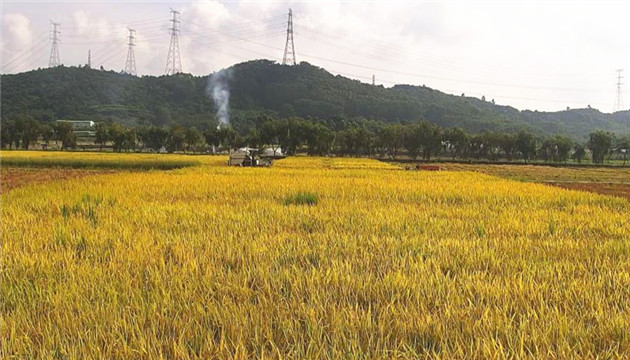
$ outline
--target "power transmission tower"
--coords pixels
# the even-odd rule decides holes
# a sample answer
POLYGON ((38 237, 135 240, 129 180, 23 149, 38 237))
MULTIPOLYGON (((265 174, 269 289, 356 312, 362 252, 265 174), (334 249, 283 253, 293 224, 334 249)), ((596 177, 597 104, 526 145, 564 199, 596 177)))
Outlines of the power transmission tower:
POLYGON ((286 42, 282 65, 296 65, 296 59, 294 46, 293 31, 293 22, 292 9, 289 9, 288 17, 286 42), (289 52, 289 45, 291 50, 289 52))
POLYGON ((51 35, 52 45, 49 60, 49 67, 56 67, 60 65, 60 60, 58 47, 59 37, 60 32, 58 29, 61 25, 57 23, 50 21, 51 26, 52 24, 51 35))
POLYGON ((180 13, 178 11, 171 9, 172 17, 173 17, 170 21, 172 22, 171 31, 171 38, 165 71, 166 75, 173 75, 182 72, 181 59, 178 41, 179 26, 180 22, 179 17, 180 13))
POLYGON ((618 69, 617 72, 618 73, 617 80, 617 97, 615 105, 613 112, 619 111, 623 109, 624 105, 623 106, 622 91, 622 85, 623 85, 622 81, 623 77, 622 75, 623 69, 618 69))
POLYGON ((88 50, 88 57, 87 64, 88 68, 91 68, 91 50, 88 50))
POLYGON ((128 28, 129 32, 129 36, 128 51, 126 63, 125 68, 125 73, 135 76, 137 74, 136 70, 136 66, 134 50, 135 42, 134 44, 135 36, 134 37, 135 29, 128 28))

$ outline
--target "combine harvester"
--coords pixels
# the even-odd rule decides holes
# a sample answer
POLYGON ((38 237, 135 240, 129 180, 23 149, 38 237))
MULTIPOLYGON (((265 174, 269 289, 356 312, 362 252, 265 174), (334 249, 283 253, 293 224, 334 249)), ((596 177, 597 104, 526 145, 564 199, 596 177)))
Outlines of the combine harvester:
POLYGON ((285 157, 280 150, 264 149, 262 152, 258 149, 250 148, 246 147, 230 153, 227 165, 229 166, 250 167, 270 167, 275 159, 281 159, 285 157))

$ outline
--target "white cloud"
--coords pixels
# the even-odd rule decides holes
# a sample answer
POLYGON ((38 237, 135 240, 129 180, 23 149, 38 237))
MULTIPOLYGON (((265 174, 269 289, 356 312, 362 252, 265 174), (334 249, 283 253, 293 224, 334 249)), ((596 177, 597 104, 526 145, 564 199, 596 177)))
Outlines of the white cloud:
POLYGON ((76 33, 92 37, 96 36, 99 37, 112 35, 112 33, 120 34, 120 29, 116 29, 108 20, 102 17, 101 18, 97 18, 91 15, 91 13, 85 10, 78 10, 73 13, 74 29, 72 29, 72 33, 76 33))
POLYGON ((3 63, 10 61, 14 58, 32 47, 34 38, 29 18, 23 14, 17 13, 2 14, 2 29, 3 33, 1 45, 2 47, 3 63))
POLYGON ((230 20, 233 16, 224 4, 214 0, 198 0, 182 10, 182 16, 187 17, 188 21, 193 21, 192 28, 197 30, 200 26, 204 28, 209 27, 218 27, 222 23, 230 20))
POLYGON ((182 66, 185 72, 192 72, 198 74, 206 74, 229 66, 235 63, 255 58, 273 58, 279 51, 271 50, 267 46, 280 46, 280 42, 275 43, 269 39, 282 34, 277 24, 284 24, 284 20, 277 14, 272 13, 273 6, 259 2, 232 4, 225 5, 217 1, 199 0, 182 9, 182 23, 180 41, 180 46, 182 53, 182 66), (265 21, 269 14, 277 16, 273 22, 265 21))

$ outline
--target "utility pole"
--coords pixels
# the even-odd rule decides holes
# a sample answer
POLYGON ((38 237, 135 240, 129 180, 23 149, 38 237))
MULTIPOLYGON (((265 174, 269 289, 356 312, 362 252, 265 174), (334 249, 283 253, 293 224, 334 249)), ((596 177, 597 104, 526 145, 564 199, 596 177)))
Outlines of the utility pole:
POLYGON ((134 50, 135 42, 134 44, 135 36, 134 37, 135 30, 128 27, 129 34, 128 51, 126 63, 125 68, 125 73, 135 76, 137 75, 135 57, 134 50))
POLYGON ((615 105, 613 112, 623 110, 624 104, 623 106, 622 91, 622 85, 623 85, 622 81, 623 77, 622 75, 623 69, 618 69, 617 72, 617 97, 615 105))
POLYGON ((60 32, 58 29, 61 25, 50 20, 50 24, 52 25, 51 34, 52 45, 49 60, 49 67, 56 67, 60 65, 60 60, 58 47, 59 37, 60 32))
POLYGON ((172 25, 170 29, 171 31, 171 38, 165 71, 166 75, 173 75, 182 72, 181 59, 178 41, 179 26, 180 22, 179 17, 180 13, 178 11, 171 9, 172 19, 171 18, 172 25))
POLYGON ((373 75, 372 78, 372 85, 375 86, 375 75, 373 75))
POLYGON ((88 50, 88 57, 87 64, 88 68, 91 68, 91 50, 88 50))
POLYGON ((287 34, 284 55, 282 65, 296 65, 296 59, 294 46, 293 31, 293 22, 292 9, 289 9, 288 17, 287 30, 287 34), (288 49, 290 45, 290 50, 288 49))

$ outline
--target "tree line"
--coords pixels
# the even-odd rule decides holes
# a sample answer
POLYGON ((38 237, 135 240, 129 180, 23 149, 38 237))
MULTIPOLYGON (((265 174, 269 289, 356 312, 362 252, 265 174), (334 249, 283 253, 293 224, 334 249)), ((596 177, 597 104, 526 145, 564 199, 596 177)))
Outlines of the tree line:
MULTIPOLYGON (((174 125, 169 127, 149 126, 128 127, 117 123, 97 123, 92 141, 100 150, 111 147, 115 151, 154 151, 202 153, 226 151, 247 146, 256 148, 260 147, 281 148, 283 152, 290 155, 298 153, 324 156, 331 155, 398 159, 402 157, 417 160, 429 161, 438 157, 442 158, 499 161, 523 161, 542 160, 546 162, 566 162, 570 160, 582 162, 590 151, 592 162, 600 164, 612 156, 625 160, 630 149, 630 136, 616 136, 610 132, 596 131, 590 134, 588 141, 581 143, 563 135, 556 135, 540 138, 524 130, 514 133, 483 131, 477 134, 470 134, 458 127, 443 128, 426 120, 403 124, 391 124, 375 121, 365 121, 347 124, 341 128, 335 128, 322 121, 295 117, 279 119, 264 115, 260 115, 251 121, 253 125, 244 134, 229 126, 217 126, 216 122, 209 121, 203 128, 174 125)), ((42 124, 31 119, 3 123, 0 128, 2 148, 27 148, 39 140, 48 145, 51 141, 61 142, 61 149, 77 148, 77 137, 69 123, 42 124)))

